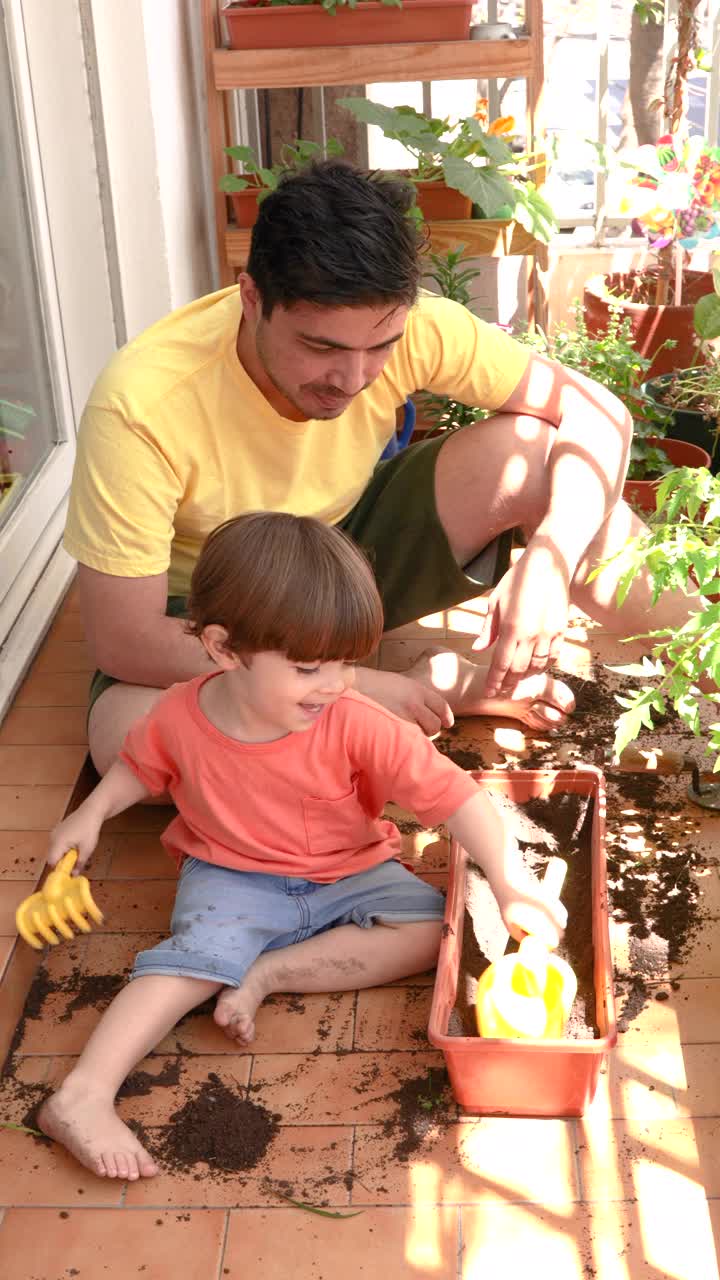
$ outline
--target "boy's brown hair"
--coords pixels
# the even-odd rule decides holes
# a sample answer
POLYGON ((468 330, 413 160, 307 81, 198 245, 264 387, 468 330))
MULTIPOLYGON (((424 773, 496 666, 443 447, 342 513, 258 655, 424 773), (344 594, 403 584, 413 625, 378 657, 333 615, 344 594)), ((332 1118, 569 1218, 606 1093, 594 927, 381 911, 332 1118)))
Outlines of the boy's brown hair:
POLYGON ((278 512, 252 512, 230 519, 213 531, 206 540, 192 576, 188 606, 190 634, 200 637, 205 626, 216 623, 228 631, 227 649, 238 655, 267 651, 283 652, 292 661, 304 662, 365 659, 378 645, 383 629, 382 605, 371 569, 361 550, 344 533, 315 519, 278 512))

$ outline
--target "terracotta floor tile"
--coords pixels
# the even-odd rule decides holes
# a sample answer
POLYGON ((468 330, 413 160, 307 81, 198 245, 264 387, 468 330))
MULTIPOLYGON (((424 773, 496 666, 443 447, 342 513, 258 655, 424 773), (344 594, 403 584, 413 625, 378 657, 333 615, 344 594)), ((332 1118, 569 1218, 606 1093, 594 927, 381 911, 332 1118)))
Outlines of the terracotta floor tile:
POLYGON ((410 985, 403 987, 375 988, 358 993, 354 1049, 372 1051, 406 1050, 427 1046, 427 1030, 432 994, 432 988, 410 985))
MULTIPOLYGON (((340 1223, 290 1209, 234 1211, 231 1215, 223 1267, 223 1280, 285 1280, 291 1276, 329 1280, 342 1276, 344 1280, 364 1280, 378 1274, 385 1280, 453 1280, 457 1273, 458 1240, 457 1209, 416 1209, 408 1208, 371 1209, 340 1223)), ((7 1280, 21 1280, 14 1276, 7 1280)))
MULTIPOLYGON (((541 1204, 501 1205, 490 1202, 476 1207, 463 1207, 461 1212, 463 1245, 462 1280, 479 1280, 483 1277, 511 1278, 532 1276, 534 1280, 582 1280, 586 1277, 598 1276, 598 1280, 609 1280, 609 1272, 593 1270, 588 1217, 585 1206, 567 1205, 550 1209, 541 1204)), ((630 1280, 630 1273, 613 1273, 613 1280, 630 1280)))
POLYGON ((62 611, 56 616, 50 633, 53 640, 63 642, 77 642, 85 640, 84 626, 79 611, 71 608, 66 611, 62 611))
POLYGON ((354 1153, 352 1204, 421 1203, 537 1201, 544 1204, 569 1202, 579 1197, 575 1160, 575 1141, 570 1122, 560 1120, 484 1119, 430 1129, 409 1157, 402 1157, 402 1138, 385 1132, 383 1127, 357 1125, 354 1153))
POLYGON ((72 943, 64 943, 50 950, 45 958, 45 970, 50 983, 61 982, 67 986, 67 990, 51 991, 37 1008, 36 1017, 26 1017, 23 1036, 20 1046, 23 1053, 58 1054, 76 1054, 81 1051, 109 1001, 113 988, 106 980, 107 976, 122 978, 133 963, 136 954, 147 942, 154 943, 156 935, 128 935, 120 936, 91 934, 72 943))
POLYGON ((87 707, 89 680, 87 672, 45 672, 32 670, 16 695, 14 705, 19 708, 42 707, 87 707))
MULTIPOLYGON (((264 1002, 256 1016, 256 1036, 251 1049, 252 1053, 311 1053, 315 1048, 325 1053, 348 1051, 352 1046, 352 1033, 355 993, 296 995, 274 995, 264 1002)), ((238 1053, 238 1048, 214 1022, 210 1014, 191 1015, 158 1046, 158 1052, 225 1053, 238 1053)))
POLYGON ((17 936, 15 921, 16 908, 23 899, 35 891, 36 885, 35 881, 21 881, 5 881, 0 896, 0 936, 17 936))
POLYGON ((429 1067, 436 1068, 444 1065, 440 1053, 430 1052, 389 1053, 380 1057, 375 1053, 353 1053, 337 1058, 333 1055, 259 1054, 254 1058, 251 1081, 251 1096, 273 1111, 278 1111, 284 1124, 321 1124, 343 1122, 379 1123, 397 1115, 399 1103, 391 1096, 406 1080, 426 1078, 429 1067))
POLYGON ((403 836, 403 848, 401 856, 402 861, 411 861, 414 870, 421 871, 436 872, 446 870, 448 865, 450 845, 448 838, 439 838, 432 832, 423 831, 415 836, 411 833, 403 836))
POLYGON ((109 1209, 73 1209, 62 1219, 56 1210, 16 1209, 7 1214, 0 1229, 0 1249, 5 1259, 2 1280, 66 1280, 67 1276, 77 1275, 84 1280, 125 1280, 139 1273, 147 1280, 215 1280, 219 1273, 226 1222, 226 1214, 219 1211, 199 1211, 180 1214, 154 1209, 117 1212, 109 1209))
POLYGON ((40 953, 27 946, 17 943, 12 948, 7 962, 0 987, 0 1063, 4 1062, 6 1056, 15 1038, 16 1028, 21 1017, 27 994, 39 967, 40 953))
POLYGON ((9 937, 0 938, 0 982, 5 972, 7 967, 14 947, 16 943, 16 939, 9 937))
POLYGON ((33 664, 33 671, 45 674, 53 672, 70 673, 84 672, 90 675, 95 669, 95 664, 85 641, 63 641, 51 636, 39 652, 33 664))
POLYGON ((681 961, 670 969, 672 976, 692 978, 720 977, 720 929, 717 924, 720 919, 720 872, 717 867, 711 867, 692 874, 692 881, 700 896, 700 908, 703 919, 700 928, 692 940, 681 961))
POLYGON ((615 1048, 607 1057, 605 1070, 601 1072, 596 1094, 591 1106, 591 1112, 606 1119, 634 1117, 647 1120, 673 1117, 678 1115, 677 1092, 685 1087, 685 1077, 681 1049, 679 1045, 674 1053, 669 1047, 659 1051, 655 1057, 648 1051, 647 1061, 643 1061, 642 1054, 615 1048))
POLYGON ((584 1198, 593 1201, 613 1200, 652 1199, 665 1203, 683 1195, 686 1183, 700 1185, 708 1197, 720 1196, 720 1118, 676 1118, 656 1121, 617 1121, 596 1125, 583 1121, 579 1126, 579 1155, 584 1198))
POLYGON ((148 1204, 158 1205, 223 1207, 283 1205, 282 1197, 278 1192, 320 1206, 328 1205, 342 1209, 349 1204, 348 1185, 351 1163, 353 1129, 349 1126, 307 1127, 279 1127, 264 1156, 251 1171, 225 1174, 209 1170, 206 1164, 195 1165, 185 1173, 162 1173, 154 1179, 140 1181, 128 1186, 125 1203, 129 1206, 148 1204))
POLYGON ((250 1073, 250 1056, 241 1054, 219 1056, 205 1055, 186 1057, 176 1055, 147 1057, 135 1070, 154 1077, 166 1072, 175 1083, 153 1085, 146 1095, 118 1098, 117 1110, 124 1120, 134 1119, 147 1126, 166 1124, 172 1114, 182 1106, 196 1087, 206 1082, 210 1073, 215 1073, 229 1089, 244 1096, 250 1073))
POLYGON ((10 708, 0 728, 0 745, 83 745, 87 742, 86 725, 87 713, 84 706, 56 708, 10 708))
MULTIPOLYGON (((60 1146, 40 1141, 22 1133, 6 1130, 0 1134, 0 1203, 6 1206, 75 1206, 81 1203, 84 1209, 93 1206, 120 1206, 122 1200, 123 1182, 99 1178, 85 1169, 60 1146)), ((0 1227, 0 1258, 6 1243, 0 1227)), ((9 1274, 3 1264, 3 1279, 9 1274)), ((28 1277, 34 1274, 30 1271, 24 1274, 28 1277)))
POLYGON ((8 830, 49 830, 62 818, 72 790, 71 785, 0 785, 0 812, 4 828, 8 830))
POLYGON ((17 879, 32 880, 35 884, 46 859, 48 838, 48 831, 0 831, 0 880, 12 880, 17 879))
POLYGON ((720 1044, 692 1044, 683 1046, 683 1057, 688 1089, 684 1092, 678 1092, 678 1111, 683 1115, 688 1114, 694 1116, 720 1116, 720 1044))
POLYGON ((78 746, 0 746, 0 776, 5 784, 74 784, 85 757, 85 748, 78 746))
POLYGON ((174 861, 160 843, 159 834, 155 832, 123 834, 115 834, 111 832, 108 837, 113 840, 113 851, 108 878, 115 879, 160 879, 177 880, 177 869, 174 861))
POLYGON ((686 1044, 720 1040, 720 1025, 716 1014, 720 1006, 720 979, 682 978, 674 990, 669 982, 653 985, 647 1004, 628 1022, 627 1029, 620 1037, 620 1045, 629 1046, 639 1040, 656 1044, 663 1041, 686 1044), (666 998, 660 1000, 654 997, 655 992, 666 998))
POLYGON ((160 833, 170 824, 176 812, 173 806, 149 805, 137 805, 110 819, 104 824, 103 829, 105 833, 160 833))
POLYGON ((109 879, 93 882, 93 895, 105 918, 105 923, 97 928, 97 932, 169 932, 170 921, 176 886, 173 880, 144 880, 122 881, 109 879))
POLYGON ((602 1280, 684 1280, 718 1280, 718 1264, 710 1205, 698 1187, 686 1184, 676 1200, 658 1201, 642 1199, 637 1203, 594 1204, 587 1207, 590 1240, 587 1256, 596 1276, 602 1280))

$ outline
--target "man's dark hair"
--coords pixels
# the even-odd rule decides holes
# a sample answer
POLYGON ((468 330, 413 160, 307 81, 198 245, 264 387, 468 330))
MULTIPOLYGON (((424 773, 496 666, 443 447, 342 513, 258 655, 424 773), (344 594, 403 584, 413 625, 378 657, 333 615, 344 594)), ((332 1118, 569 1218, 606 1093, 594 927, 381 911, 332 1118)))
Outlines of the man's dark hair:
POLYGON ((316 162, 299 173, 285 175, 276 189, 261 202, 253 231, 247 269, 261 295, 263 315, 268 318, 276 304, 288 306, 301 301, 327 306, 375 305, 394 300, 399 305, 414 305, 421 276, 420 251, 424 239, 415 219, 407 215, 415 199, 411 182, 367 174, 340 160, 316 162))

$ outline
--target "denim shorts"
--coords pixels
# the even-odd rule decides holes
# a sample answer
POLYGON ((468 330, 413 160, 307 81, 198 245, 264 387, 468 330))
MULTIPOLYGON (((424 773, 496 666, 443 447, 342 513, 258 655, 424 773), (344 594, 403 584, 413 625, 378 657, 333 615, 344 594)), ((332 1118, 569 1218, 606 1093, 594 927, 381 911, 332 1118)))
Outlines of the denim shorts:
POLYGON ((444 919, 444 896, 394 859, 327 885, 291 877, 235 870, 189 857, 184 861, 176 895, 169 938, 137 956, 132 978, 147 975, 189 976, 238 988, 250 967, 261 953, 295 944, 339 925, 352 923, 366 929, 377 923, 396 924, 444 919))

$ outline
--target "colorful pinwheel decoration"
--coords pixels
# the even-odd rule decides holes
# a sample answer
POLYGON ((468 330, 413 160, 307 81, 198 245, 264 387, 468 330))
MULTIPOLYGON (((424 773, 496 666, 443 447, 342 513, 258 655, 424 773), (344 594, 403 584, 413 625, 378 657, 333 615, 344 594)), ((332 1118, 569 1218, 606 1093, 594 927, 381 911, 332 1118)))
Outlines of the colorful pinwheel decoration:
POLYGON ((633 156, 632 165, 635 172, 621 204, 622 211, 633 213, 633 220, 648 237, 653 248, 659 251, 674 243, 687 250, 693 249, 697 244, 720 236, 720 148, 710 146, 703 137, 683 137, 667 134, 654 145, 641 146, 633 156))

